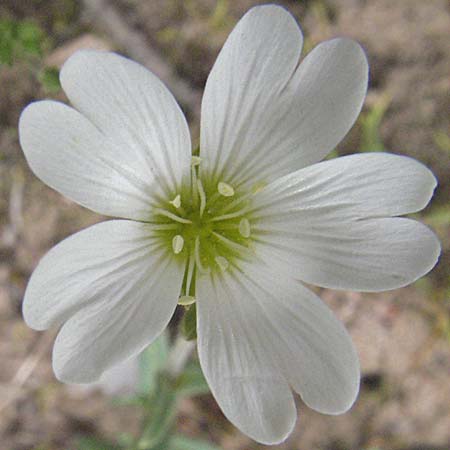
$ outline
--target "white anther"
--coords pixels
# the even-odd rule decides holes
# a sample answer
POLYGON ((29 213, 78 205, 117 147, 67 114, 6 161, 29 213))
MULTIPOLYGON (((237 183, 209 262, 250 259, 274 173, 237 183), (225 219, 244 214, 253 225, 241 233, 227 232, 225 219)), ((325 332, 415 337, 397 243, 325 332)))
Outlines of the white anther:
POLYGON ((175 235, 172 241, 172 248, 175 254, 179 254, 182 250, 184 246, 184 238, 180 235, 175 235))
POLYGON ((192 156, 191 159, 191 164, 193 167, 198 166, 199 166, 202 160, 203 159, 198 156, 192 156))
POLYGON ((249 238, 251 233, 251 229, 249 220, 245 218, 244 218, 240 221, 238 229, 240 234, 245 238, 249 238))
POLYGON ((168 203, 172 204, 176 209, 180 208, 181 204, 181 196, 178 194, 173 200, 168 203))
POLYGON ((194 302, 195 304, 196 298, 193 296, 180 296, 178 300, 178 304, 182 306, 188 306, 193 304, 194 302))
POLYGON ((235 192, 232 186, 224 182, 219 182, 218 185, 218 191, 222 196, 229 197, 233 196, 235 192))
POLYGON ((228 261, 225 257, 221 256, 216 256, 215 259, 215 261, 219 267, 222 271, 226 271, 227 270, 229 266, 229 262, 228 261))

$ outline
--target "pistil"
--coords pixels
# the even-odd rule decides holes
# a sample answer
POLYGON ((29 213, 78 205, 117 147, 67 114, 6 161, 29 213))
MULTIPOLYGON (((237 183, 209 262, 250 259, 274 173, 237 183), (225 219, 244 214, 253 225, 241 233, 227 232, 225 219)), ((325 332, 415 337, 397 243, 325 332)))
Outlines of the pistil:
POLYGON ((253 193, 237 190, 224 180, 219 182, 213 182, 205 172, 199 172, 201 158, 193 155, 190 170, 190 183, 181 187, 180 191, 173 193, 166 203, 162 202, 160 207, 154 209, 153 228, 170 247, 170 252, 185 265, 185 275, 179 303, 187 306, 195 300, 195 281, 197 276, 201 277, 212 272, 219 274, 239 266, 239 260, 243 258, 247 259, 253 254, 251 248, 252 231, 250 218, 248 214, 253 193))

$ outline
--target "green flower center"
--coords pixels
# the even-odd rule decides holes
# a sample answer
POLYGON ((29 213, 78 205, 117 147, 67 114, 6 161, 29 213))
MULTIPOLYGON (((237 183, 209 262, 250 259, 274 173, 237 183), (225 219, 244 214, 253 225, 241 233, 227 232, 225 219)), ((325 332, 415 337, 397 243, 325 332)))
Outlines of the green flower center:
POLYGON ((200 159, 194 155, 191 170, 191 176, 171 198, 161 200, 159 207, 154 209, 152 220, 154 228, 164 247, 185 266, 185 274, 181 296, 181 302, 186 304, 195 299, 195 277, 215 272, 219 273, 239 267, 239 261, 252 256, 252 220, 249 212, 251 201, 254 191, 247 192, 241 189, 236 189, 225 181, 218 181, 198 170, 200 159))

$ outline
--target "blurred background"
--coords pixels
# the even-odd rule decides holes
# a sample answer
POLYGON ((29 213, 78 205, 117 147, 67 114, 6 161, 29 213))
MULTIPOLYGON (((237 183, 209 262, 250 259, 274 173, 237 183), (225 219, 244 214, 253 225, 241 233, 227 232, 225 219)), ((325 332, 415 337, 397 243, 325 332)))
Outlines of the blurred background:
MULTIPOLYGON (((78 48, 113 49, 144 64, 164 80, 180 103, 190 122, 194 143, 198 140, 200 99, 206 78, 221 46, 236 22, 252 6, 264 2, 239 0, 0 0, 0 450, 112 449, 129 441, 139 432, 144 411, 130 386, 142 391, 149 388, 148 354, 99 385, 84 388, 62 385, 55 380, 51 367, 51 350, 56 330, 39 333, 27 328, 21 317, 21 300, 30 274, 45 251, 68 235, 102 219, 47 188, 29 171, 18 143, 17 124, 21 110, 32 100, 50 98, 66 101, 58 81, 58 71, 64 61, 78 48)), ((410 287, 381 294, 365 294, 320 290, 319 294, 347 325, 359 351, 363 376, 360 396, 349 413, 335 418, 312 412, 298 399, 299 421, 288 441, 273 448, 288 450, 450 450, 450 83, 450 7, 447 0, 288 0, 275 2, 288 8, 301 24, 305 37, 305 53, 321 41, 338 35, 356 38, 366 49, 371 69, 369 93, 360 119, 333 155, 380 150, 412 156, 432 168, 440 183, 431 205, 417 217, 437 231, 443 246, 442 258, 433 272, 410 287)), ((179 400, 176 428, 185 449, 192 449, 256 450, 264 448, 240 433, 225 419, 197 373, 195 382, 179 400), (194 443, 202 438, 204 447, 194 443)))

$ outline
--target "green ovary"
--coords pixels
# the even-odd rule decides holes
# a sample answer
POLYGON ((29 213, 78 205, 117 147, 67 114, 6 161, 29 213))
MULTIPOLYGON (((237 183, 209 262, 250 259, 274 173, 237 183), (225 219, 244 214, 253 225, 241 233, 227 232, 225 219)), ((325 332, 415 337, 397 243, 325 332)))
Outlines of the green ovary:
POLYGON ((179 192, 162 202, 159 207, 154 209, 152 220, 156 234, 169 253, 185 265, 185 274, 181 296, 195 296, 195 277, 213 273, 219 274, 233 269, 239 266, 239 261, 248 258, 252 253, 251 244, 252 240, 251 225, 251 219, 249 215, 251 194, 234 189, 230 184, 222 181, 217 182, 213 181, 207 176, 198 174, 197 167, 192 166, 190 181, 182 186, 179 192))

